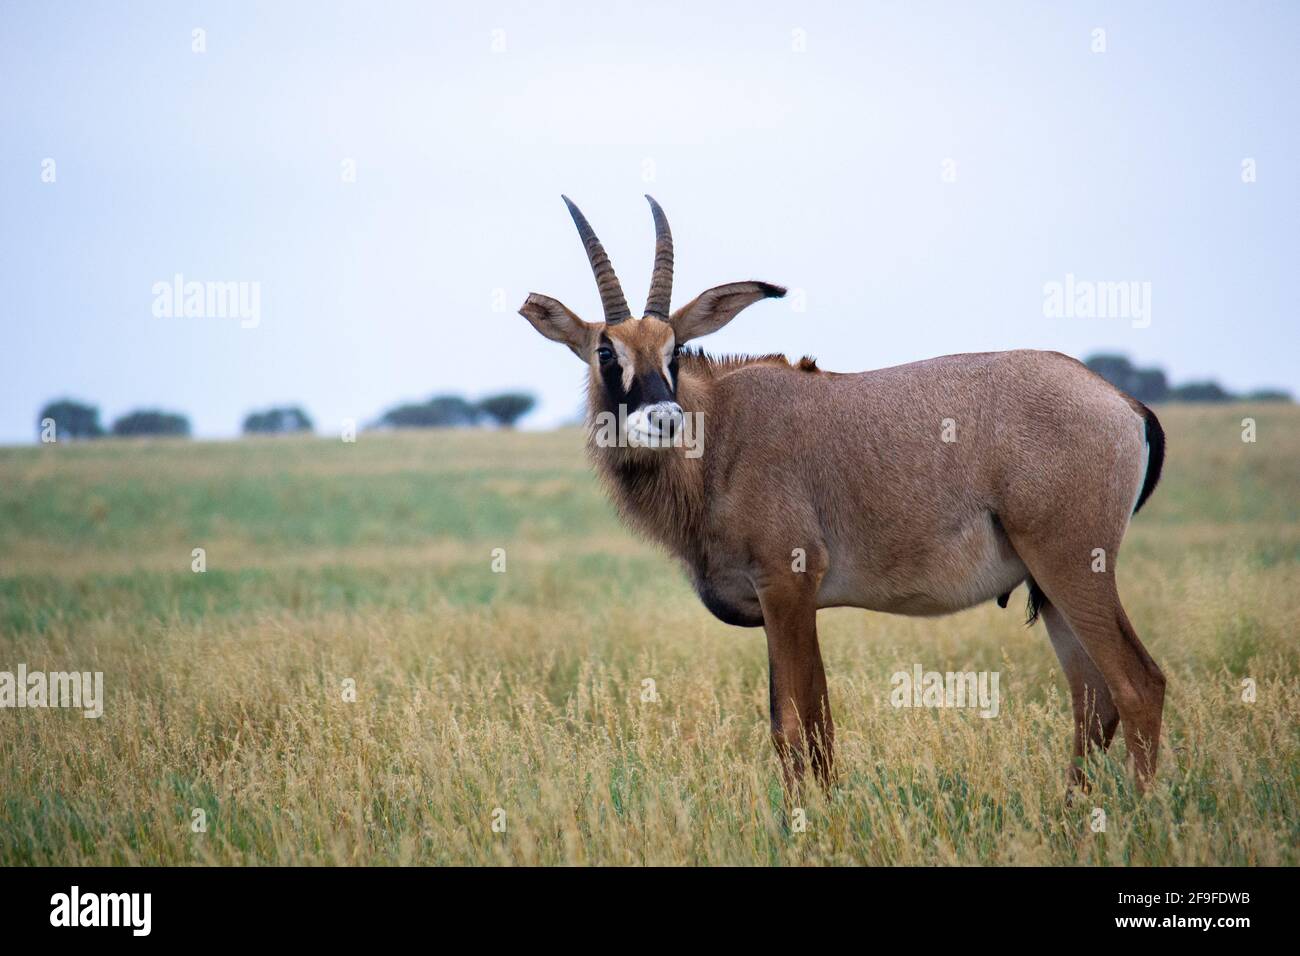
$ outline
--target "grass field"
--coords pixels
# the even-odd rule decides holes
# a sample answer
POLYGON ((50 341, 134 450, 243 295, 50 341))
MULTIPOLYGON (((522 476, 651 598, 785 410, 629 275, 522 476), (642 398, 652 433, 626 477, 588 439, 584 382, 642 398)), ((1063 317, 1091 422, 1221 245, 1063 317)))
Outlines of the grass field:
POLYGON ((579 432, 363 434, 355 444, 319 439, 94 444, 0 449, 0 670, 103 671, 106 705, 97 721, 66 710, 0 710, 0 864, 1291 864, 1300 853, 1300 408, 1161 408, 1170 444, 1163 483, 1132 527, 1118 569, 1128 614, 1169 680, 1159 781, 1146 799, 1135 798, 1121 743, 1094 772, 1094 792, 1068 806, 1063 798, 1070 729, 1069 696, 1042 627, 1023 628, 1023 589, 1006 611, 992 605, 931 621, 836 609, 819 615, 836 719, 840 784, 828 795, 805 793, 806 831, 789 828, 768 736, 766 659, 762 631, 727 627, 708 615, 671 561, 621 528, 585 465, 579 432), (927 669, 1000 672, 1001 714, 988 721, 969 711, 893 709, 890 676, 919 662, 927 669), (1243 416, 1257 418, 1258 441, 1242 443, 1243 416), (206 572, 190 570, 196 547, 206 549, 206 572), (1089 826, 1093 807, 1106 811, 1104 833, 1089 826), (1255 680, 1257 700, 1242 701, 1243 679, 1255 680), (642 701, 644 680, 653 679, 659 701, 642 701), (506 572, 492 570, 495 548, 505 549, 506 572), (194 810, 206 814, 206 832, 193 832, 194 810))

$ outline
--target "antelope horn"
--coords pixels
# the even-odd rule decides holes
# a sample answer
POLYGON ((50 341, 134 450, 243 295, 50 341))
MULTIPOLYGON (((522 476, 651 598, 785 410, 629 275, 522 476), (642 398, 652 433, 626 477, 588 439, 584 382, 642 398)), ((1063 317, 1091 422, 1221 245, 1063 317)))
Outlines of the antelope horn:
POLYGON ((605 318, 606 325, 618 324, 631 316, 619 282, 608 256, 584 215, 568 197, 562 195, 577 228, 597 283, 605 318))
POLYGON ((667 321, 669 316, 674 264, 673 241, 668 222, 662 208, 648 193, 645 197, 650 205, 656 228, 656 243, 654 263, 650 288, 645 309, 645 316, 652 316, 667 321))

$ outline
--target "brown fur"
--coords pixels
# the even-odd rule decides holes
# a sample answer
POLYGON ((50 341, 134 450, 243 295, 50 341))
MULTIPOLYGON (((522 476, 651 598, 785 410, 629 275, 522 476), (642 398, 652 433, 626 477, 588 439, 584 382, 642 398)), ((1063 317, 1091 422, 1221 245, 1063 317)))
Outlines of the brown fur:
POLYGON ((909 615, 941 615, 996 598, 1033 576, 1053 644, 1070 684, 1076 727, 1071 783, 1087 784, 1078 765, 1091 746, 1106 747, 1122 721, 1142 786, 1155 772, 1165 678, 1139 641, 1120 604, 1114 574, 1120 544, 1139 494, 1148 495, 1159 470, 1163 438, 1148 449, 1148 434, 1161 434, 1152 413, 1066 355, 1028 351, 955 355, 870 372, 843 374, 820 371, 810 358, 793 364, 780 355, 712 358, 691 349, 677 353, 675 382, 662 366, 665 349, 716 329, 753 301, 785 291, 763 283, 735 283, 708 291, 664 320, 655 317, 586 324, 554 300, 532 295, 521 311, 544 335, 563 342, 588 363, 590 416, 611 407, 610 381, 668 385, 682 413, 703 417, 703 455, 692 459, 683 448, 599 447, 593 429, 588 451, 609 494, 627 522, 680 558, 708 609, 728 623, 765 627, 769 651, 772 736, 792 787, 810 764, 823 783, 831 779, 833 727, 816 630, 817 609, 842 605, 909 615), (599 352, 604 342, 617 349, 614 368, 599 352), (1105 551, 1105 572, 1091 569, 1097 547, 1105 551))

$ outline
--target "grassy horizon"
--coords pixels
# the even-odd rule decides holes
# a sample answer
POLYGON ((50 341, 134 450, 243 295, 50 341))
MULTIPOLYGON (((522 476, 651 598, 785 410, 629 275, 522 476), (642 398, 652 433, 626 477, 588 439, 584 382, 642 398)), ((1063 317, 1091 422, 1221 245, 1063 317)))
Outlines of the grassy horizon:
POLYGON ((991 603, 944 619, 911 619, 838 608, 818 615, 837 729, 838 787, 802 795, 808 829, 790 830, 768 737, 766 657, 761 629, 732 629, 709 616, 671 559, 622 528, 588 470, 579 431, 362 433, 354 445, 324 438, 208 442, 127 440, 0 449, 0 670, 103 670, 107 702, 97 721, 63 710, 0 710, 0 865, 159 864, 900 864, 1295 865, 1300 837, 1300 407, 1263 405, 1160 406, 1169 448, 1161 485, 1132 525, 1117 564, 1121 595, 1140 636, 1169 678, 1159 778, 1147 799, 1135 797, 1122 741, 1092 770, 1094 792, 1067 805, 1063 798, 1070 729, 1069 695, 1042 626, 1023 628, 1023 589, 1005 611, 991 603), (927 670, 1000 672, 1001 714, 891 708, 890 675, 919 663, 927 670), (1257 442, 1241 442, 1244 416, 1257 420, 1257 442), (206 549, 206 572, 191 571, 193 548, 206 549), (1106 811, 1106 832, 1091 831, 1093 808, 1106 811), (506 572, 493 571, 494 549, 505 549, 506 572), (1241 700, 1244 679, 1257 686, 1255 703, 1241 700), (195 809, 206 813, 206 833, 191 829, 195 809))

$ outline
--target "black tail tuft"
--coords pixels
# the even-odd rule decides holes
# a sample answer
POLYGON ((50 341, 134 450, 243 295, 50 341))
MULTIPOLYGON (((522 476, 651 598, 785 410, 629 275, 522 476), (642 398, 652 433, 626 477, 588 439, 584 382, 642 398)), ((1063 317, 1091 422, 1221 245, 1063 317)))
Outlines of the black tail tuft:
POLYGON ((1147 407, 1143 406, 1146 439, 1149 451, 1145 479, 1134 510, 1134 515, 1138 512, 1154 490, 1160 478, 1165 452, 1165 434, 1155 414, 1147 407))
POLYGON ((1047 602, 1047 596, 1032 578, 1027 579, 1029 592, 1028 597, 1026 626, 1032 626, 1038 619, 1042 608, 1047 602))

